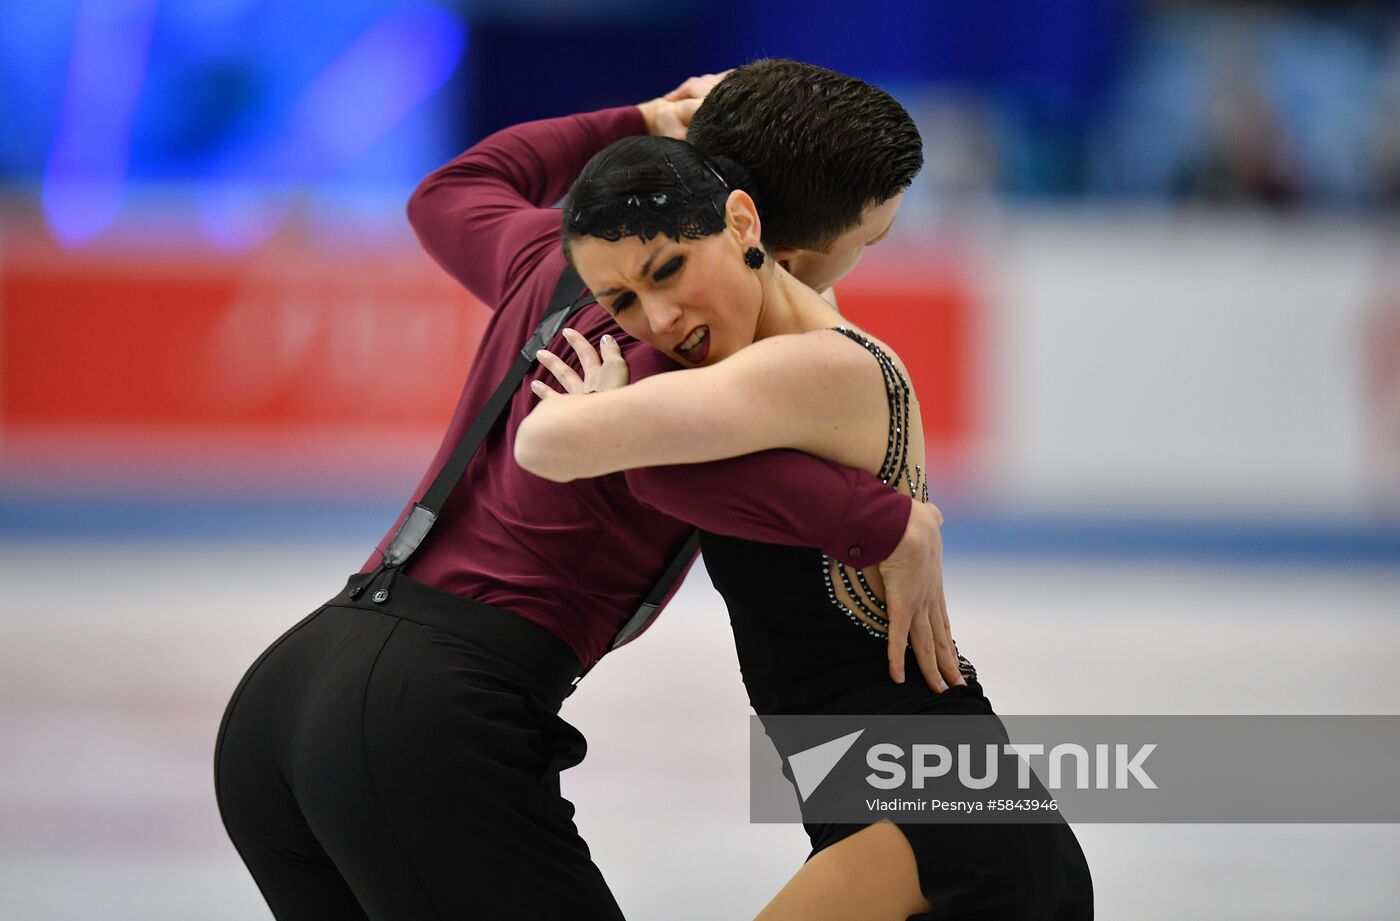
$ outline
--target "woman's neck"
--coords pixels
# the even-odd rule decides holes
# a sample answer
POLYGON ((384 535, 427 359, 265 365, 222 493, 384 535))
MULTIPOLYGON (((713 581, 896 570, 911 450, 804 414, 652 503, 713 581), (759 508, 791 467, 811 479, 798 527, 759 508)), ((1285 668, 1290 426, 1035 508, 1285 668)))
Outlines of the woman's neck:
POLYGON ((836 309, 820 295, 800 282, 780 267, 773 267, 771 275, 761 278, 764 294, 754 338, 757 341, 771 336, 806 332, 838 325, 843 321, 836 309))

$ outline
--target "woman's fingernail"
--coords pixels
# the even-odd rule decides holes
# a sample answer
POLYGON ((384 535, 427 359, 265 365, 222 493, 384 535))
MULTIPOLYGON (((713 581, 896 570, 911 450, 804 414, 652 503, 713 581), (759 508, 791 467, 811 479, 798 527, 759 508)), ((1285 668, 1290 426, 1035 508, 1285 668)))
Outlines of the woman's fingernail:
POLYGON ((609 334, 604 334, 602 338, 602 342, 611 344, 614 341, 612 336, 609 334))

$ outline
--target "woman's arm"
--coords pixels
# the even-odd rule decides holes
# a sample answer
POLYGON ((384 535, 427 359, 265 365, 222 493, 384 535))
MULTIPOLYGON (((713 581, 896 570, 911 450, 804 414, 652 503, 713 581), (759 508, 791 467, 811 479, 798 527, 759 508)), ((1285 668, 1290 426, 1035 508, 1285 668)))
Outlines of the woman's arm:
POLYGON ((711 366, 659 374, 629 386, 604 392, 547 396, 523 422, 516 434, 515 457, 524 469, 560 483, 640 467, 706 462, 774 448, 791 448, 859 469, 878 466, 884 447, 883 381, 877 364, 865 350, 842 335, 816 331, 764 339, 711 366))

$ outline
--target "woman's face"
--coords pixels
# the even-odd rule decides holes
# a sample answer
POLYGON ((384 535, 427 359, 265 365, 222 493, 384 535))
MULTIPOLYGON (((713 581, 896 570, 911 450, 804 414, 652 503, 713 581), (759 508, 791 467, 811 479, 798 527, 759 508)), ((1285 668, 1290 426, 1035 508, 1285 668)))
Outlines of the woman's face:
POLYGON ((712 364, 753 343, 763 296, 760 274, 744 263, 743 235, 732 224, 723 231, 696 240, 674 240, 662 234, 646 242, 632 235, 613 242, 594 237, 577 238, 571 243, 572 263, 599 303, 606 307, 624 331, 689 367, 712 364))

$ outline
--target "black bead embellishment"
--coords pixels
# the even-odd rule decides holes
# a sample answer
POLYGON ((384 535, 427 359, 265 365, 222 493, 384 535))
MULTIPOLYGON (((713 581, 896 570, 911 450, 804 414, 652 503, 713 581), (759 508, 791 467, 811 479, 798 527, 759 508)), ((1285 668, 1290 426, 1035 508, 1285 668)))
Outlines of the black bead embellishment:
MULTIPOLYGON (((880 367, 886 388, 890 418, 886 455, 877 478, 887 485, 901 482, 907 484, 911 495, 921 501, 928 502, 928 482, 921 465, 915 464, 910 470, 907 434, 910 422, 910 385, 888 354, 871 340, 847 328, 837 326, 836 330, 866 348, 875 358, 880 367)), ((823 577, 826 584, 828 600, 869 635, 879 638, 888 636, 887 604, 874 591, 862 570, 854 568, 855 580, 851 576, 852 567, 822 554, 823 577), (845 594, 859 611, 848 606, 836 592, 835 576, 840 578, 845 594)), ((976 676, 971 663, 959 655, 960 669, 964 674, 976 676)))

